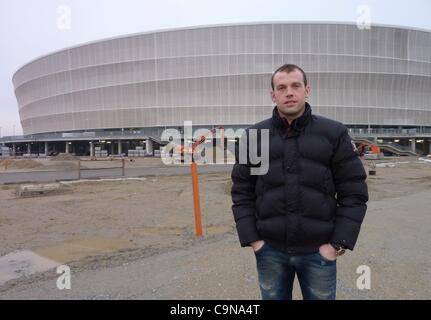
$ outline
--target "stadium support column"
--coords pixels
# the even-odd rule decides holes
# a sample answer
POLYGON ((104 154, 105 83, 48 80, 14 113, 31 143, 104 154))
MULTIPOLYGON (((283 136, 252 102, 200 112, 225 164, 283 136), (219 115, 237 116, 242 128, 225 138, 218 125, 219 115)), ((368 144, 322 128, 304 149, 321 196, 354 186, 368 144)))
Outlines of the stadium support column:
POLYGON ((14 143, 12 146, 12 152, 13 156, 16 156, 16 146, 14 143))
POLYGON ((27 145, 27 154, 31 154, 31 145, 29 142, 27 145))
POLYGON ((118 142, 118 155, 121 155, 122 151, 122 142, 120 139, 118 142))
POLYGON ((69 143, 67 140, 65 143, 65 153, 68 154, 69 152, 69 143))
POLYGON ((89 142, 90 148, 90 157, 94 157, 95 154, 94 149, 94 142, 92 141, 89 142))
POLYGON ((44 155, 47 156, 48 154, 48 142, 44 142, 44 155))
POLYGON ((151 139, 147 139, 146 142, 146 150, 148 154, 153 154, 153 141, 151 139))
POLYGON ((411 151, 414 152, 416 152, 416 139, 414 138, 410 140, 411 151))

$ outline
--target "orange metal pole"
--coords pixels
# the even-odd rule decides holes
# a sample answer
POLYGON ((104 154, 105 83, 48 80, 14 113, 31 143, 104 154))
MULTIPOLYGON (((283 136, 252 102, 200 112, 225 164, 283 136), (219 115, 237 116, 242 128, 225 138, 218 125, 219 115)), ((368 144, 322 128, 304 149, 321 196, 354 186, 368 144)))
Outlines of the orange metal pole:
POLYGON ((195 230, 196 236, 202 236, 202 228, 200 202, 199 188, 198 183, 197 164, 194 162, 192 162, 191 167, 192 178, 193 196, 194 203, 195 223, 195 230))

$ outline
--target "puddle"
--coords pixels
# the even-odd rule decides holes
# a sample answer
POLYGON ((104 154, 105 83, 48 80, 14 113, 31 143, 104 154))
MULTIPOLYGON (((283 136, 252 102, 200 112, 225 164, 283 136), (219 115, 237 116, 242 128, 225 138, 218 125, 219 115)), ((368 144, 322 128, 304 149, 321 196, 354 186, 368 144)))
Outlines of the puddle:
POLYGON ((29 250, 24 250, 22 251, 15 251, 0 257, 0 285, 10 280, 40 272, 46 271, 52 268, 54 268, 61 264, 61 263, 55 261, 45 257, 39 255, 29 250))
POLYGON ((122 249, 126 249, 135 247, 134 243, 126 239, 109 239, 92 237, 94 238, 82 238, 70 240, 53 246, 48 246, 35 249, 33 251, 29 250, 15 251, 0 257, 0 285, 10 280, 37 273, 46 271, 68 262, 78 260, 90 256, 118 251, 122 249))
POLYGON ((101 254, 113 252, 123 249, 135 248, 135 244, 131 241, 127 239, 114 239, 93 237, 91 238, 84 238, 74 239, 61 243, 57 245, 44 247, 35 249, 34 252, 49 259, 63 263, 79 260, 86 257, 101 254))

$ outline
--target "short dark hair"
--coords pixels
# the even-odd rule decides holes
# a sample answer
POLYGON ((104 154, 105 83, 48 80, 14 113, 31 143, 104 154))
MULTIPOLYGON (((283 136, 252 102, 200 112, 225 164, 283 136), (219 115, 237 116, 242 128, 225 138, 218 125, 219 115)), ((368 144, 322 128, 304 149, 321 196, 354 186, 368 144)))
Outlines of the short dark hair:
POLYGON ((301 72, 303 76, 304 84, 306 87, 307 85, 307 77, 303 69, 296 65, 292 64, 284 64, 276 70, 274 72, 272 75, 271 80, 271 86, 273 91, 274 89, 274 77, 276 73, 280 72, 284 72, 289 73, 295 70, 297 70, 301 72))

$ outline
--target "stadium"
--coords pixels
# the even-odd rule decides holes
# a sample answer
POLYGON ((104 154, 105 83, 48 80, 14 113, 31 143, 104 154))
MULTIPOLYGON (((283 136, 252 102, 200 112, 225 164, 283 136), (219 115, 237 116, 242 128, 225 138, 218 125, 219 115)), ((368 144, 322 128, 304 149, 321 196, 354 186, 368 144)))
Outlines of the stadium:
POLYGON ((312 91, 309 101, 315 113, 343 122, 357 141, 370 141, 393 153, 430 154, 431 135, 431 31, 403 27, 372 25, 370 29, 360 29, 355 24, 312 22, 272 22, 195 27, 147 32, 98 41, 61 50, 36 59, 21 67, 12 77, 24 136, 2 137, 0 143, 14 154, 34 154, 47 155, 53 152, 74 153, 78 155, 93 155, 96 146, 110 154, 127 154, 127 150, 143 146, 149 155, 162 144, 161 135, 166 128, 182 129, 184 121, 192 121, 194 128, 243 128, 269 117, 273 107, 269 92, 271 73, 283 63, 295 63, 305 69, 312 91))

